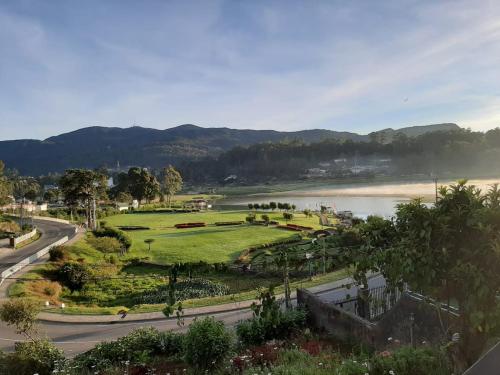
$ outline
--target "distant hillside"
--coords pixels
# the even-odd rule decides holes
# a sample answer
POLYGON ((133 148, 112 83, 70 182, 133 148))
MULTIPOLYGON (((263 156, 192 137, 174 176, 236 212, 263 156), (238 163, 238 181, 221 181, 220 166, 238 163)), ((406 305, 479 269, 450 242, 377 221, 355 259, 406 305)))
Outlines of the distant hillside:
POLYGON ((401 133, 409 137, 416 137, 422 135, 431 131, 446 131, 457 130, 461 128, 453 123, 443 123, 440 124, 406 127, 398 129, 387 128, 376 132, 370 133, 368 137, 374 138, 383 143, 390 143, 396 134, 401 133))
MULTIPOLYGON (((67 168, 78 167, 92 168, 104 166, 113 168, 119 162, 121 166, 130 166, 134 165, 156 167, 187 160, 194 160, 221 153, 237 146, 247 146, 258 143, 298 139, 308 143, 328 139, 363 141, 369 141, 371 136, 352 133, 318 129, 289 132, 282 132, 270 130, 244 130, 225 128, 204 128, 193 125, 183 125, 163 130, 152 129, 135 126, 128 128, 106 127, 89 127, 41 140, 24 140, 0 141, 0 160, 4 161, 9 168, 17 168, 21 173, 36 175, 62 171, 67 168)), ((443 129, 458 128, 456 124, 440 124, 406 128, 397 130, 387 129, 382 131, 388 136, 400 131, 410 136, 443 129)))

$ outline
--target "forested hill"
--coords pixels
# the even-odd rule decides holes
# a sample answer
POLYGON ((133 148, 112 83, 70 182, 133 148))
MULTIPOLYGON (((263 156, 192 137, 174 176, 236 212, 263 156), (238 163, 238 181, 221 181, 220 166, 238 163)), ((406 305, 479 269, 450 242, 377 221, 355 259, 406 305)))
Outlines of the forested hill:
POLYGON ((244 130, 225 128, 204 128, 193 125, 184 125, 163 130, 152 129, 135 126, 128 128, 106 127, 89 127, 49 138, 45 140, 17 140, 0 142, 0 158, 10 168, 14 168, 25 174, 37 175, 62 171, 67 168, 78 167, 94 168, 103 166, 114 167, 119 162, 121 166, 145 166, 157 168, 170 163, 174 164, 216 156, 237 146, 246 146, 266 142, 278 142, 286 140, 299 140, 306 143, 317 142, 330 139, 363 142, 374 140, 384 143, 389 142, 394 134, 401 133, 411 136, 439 130, 459 129, 456 124, 436 124, 395 130, 387 129, 367 135, 318 129, 289 132, 282 132, 270 130, 244 130))

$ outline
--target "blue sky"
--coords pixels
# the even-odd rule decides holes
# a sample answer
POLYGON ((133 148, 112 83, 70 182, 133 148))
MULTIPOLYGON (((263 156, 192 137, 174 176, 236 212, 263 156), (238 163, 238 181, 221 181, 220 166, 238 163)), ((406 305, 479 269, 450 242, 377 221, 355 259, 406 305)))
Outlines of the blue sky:
POLYGON ((323 128, 365 133, 382 128, 455 121, 461 126, 482 130, 500 126, 500 1, 346 1, 274 1, 270 0, 196 1, 52 1, 2 0, 0 6, 0 139, 31 138, 43 139, 49 136, 92 125, 129 127, 133 124, 161 129, 187 123, 203 126, 288 130, 323 128))

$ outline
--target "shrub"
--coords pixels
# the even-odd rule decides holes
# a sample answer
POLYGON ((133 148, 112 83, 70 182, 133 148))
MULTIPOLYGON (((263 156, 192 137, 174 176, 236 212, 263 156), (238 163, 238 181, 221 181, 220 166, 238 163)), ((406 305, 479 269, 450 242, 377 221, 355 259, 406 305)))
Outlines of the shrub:
POLYGON ((426 375, 430 374, 437 375, 444 375, 450 373, 449 365, 444 354, 442 352, 428 348, 419 348, 415 349, 410 347, 403 347, 386 356, 376 355, 372 357, 370 362, 371 368, 370 374, 377 375, 387 374, 391 369, 395 374, 418 375, 426 375))
POLYGON ((15 349, 14 353, 4 356, 2 359, 5 374, 28 375, 36 374, 43 375, 48 375, 52 374, 58 362, 64 360, 64 356, 62 351, 54 346, 52 343, 46 340, 34 340, 36 341, 16 342, 15 345, 15 349))
POLYGON ((283 217, 286 221, 291 220, 292 220, 294 216, 293 214, 288 212, 284 212, 283 215, 283 217))
POLYGON ((196 372, 203 372, 215 369, 220 368, 224 361, 229 356, 232 346, 232 337, 225 327, 223 323, 218 321, 211 317, 208 317, 200 320, 196 320, 191 324, 185 337, 185 359, 187 363, 191 365, 196 372))
POLYGON ((31 294, 40 298, 51 301, 52 303, 56 303, 61 292, 62 288, 59 283, 47 280, 36 280, 28 283, 27 287, 30 291, 31 294))
POLYGON ((105 237, 107 236, 101 237, 90 236, 86 239, 88 243, 97 250, 104 253, 119 253, 121 250, 123 245, 119 240, 113 237, 105 237))
POLYGON ((281 311, 280 305, 276 300, 273 289, 261 291, 259 296, 260 304, 253 304, 252 308, 254 315, 252 319, 242 322, 235 328, 240 341, 245 345, 259 345, 267 341, 274 339, 284 339, 289 337, 305 326, 306 320, 306 315, 305 311, 298 309, 281 311))
POLYGON ((75 357, 75 365, 81 369, 96 369, 102 371, 118 365, 124 361, 128 361, 132 364, 141 364, 152 359, 154 356, 177 357, 181 356, 183 348, 183 335, 171 332, 160 332, 152 327, 135 329, 129 334, 115 341, 109 342, 103 342, 97 345, 92 349, 75 357))
POLYGON ((65 246, 59 245, 61 246, 56 246, 52 247, 49 251, 49 260, 52 262, 65 261, 68 257, 68 248, 65 246))
POLYGON ((81 290, 91 278, 91 273, 89 269, 86 265, 80 263, 72 262, 67 262, 60 266, 57 272, 57 277, 60 282, 67 287, 72 291, 81 290))
POLYGON ((264 215, 261 215, 262 220, 266 223, 269 223, 270 219, 268 215, 266 214, 262 214, 264 215))
POLYGON ((255 213, 250 213, 245 219, 245 221, 249 223, 253 223, 256 219, 256 217, 255 213))
POLYGON ((104 227, 93 231, 93 234, 97 237, 111 237, 115 238, 119 241, 120 241, 123 246, 127 250, 131 247, 132 243, 131 239, 130 238, 125 232, 109 227, 104 227))

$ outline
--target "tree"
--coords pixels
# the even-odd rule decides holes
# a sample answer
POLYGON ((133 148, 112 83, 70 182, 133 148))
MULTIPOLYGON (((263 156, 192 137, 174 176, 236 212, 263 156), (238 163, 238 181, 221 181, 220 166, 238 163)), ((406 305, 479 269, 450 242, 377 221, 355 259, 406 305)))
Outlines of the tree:
POLYGON ((269 204, 270 208, 274 211, 277 207, 277 206, 276 202, 270 202, 269 204))
POLYGON ((31 177, 16 176, 12 181, 12 191, 15 199, 21 201, 20 216, 21 228, 24 224, 24 204, 26 199, 33 200, 37 198, 40 189, 39 185, 35 179, 31 177))
POLYGON ((59 190, 57 189, 48 189, 48 190, 44 192, 43 197, 44 201, 51 203, 56 203, 59 199, 59 190))
POLYGON ((41 309, 38 303, 32 300, 25 298, 15 298, 17 299, 12 299, 5 302, 0 306, 0 319, 8 325, 15 327, 16 333, 24 335, 33 341, 33 335, 36 331, 36 324, 37 316, 41 309))
POLYGON ((11 202, 10 196, 12 189, 11 185, 8 180, 4 175, 4 166, 5 168, 3 161, 0 160, 0 207, 11 202))
POLYGON ((254 207, 253 203, 248 203, 248 207, 251 211, 254 207))
POLYGON ((496 294, 500 287, 500 224, 499 191, 498 186, 494 186, 485 194, 473 186, 466 185, 466 181, 460 181, 455 185, 441 188, 439 198, 434 207, 428 207, 418 200, 399 206, 394 223, 380 218, 370 219, 356 228, 357 238, 354 244, 356 251, 352 251, 356 280, 366 280, 366 272, 380 270, 390 285, 401 286, 406 283, 414 290, 419 291, 440 301, 456 301, 460 313, 459 328, 461 337, 459 345, 460 356, 468 366, 476 360, 484 347, 489 333, 499 326, 496 294))
POLYGON ((74 262, 67 262, 60 267, 58 271, 58 278, 63 284, 69 288, 71 292, 76 291, 82 290, 85 285, 90 281, 91 277, 91 273, 89 267, 83 264, 74 262))
POLYGON ((118 202, 126 203, 130 203, 133 201, 133 197, 132 196, 129 192, 125 191, 121 191, 116 195, 115 200, 118 202))
POLYGON ((96 213, 96 204, 97 200, 106 197, 106 176, 99 172, 85 169, 68 169, 61 178, 59 184, 64 197, 65 203, 70 207, 71 211, 81 206, 85 208, 88 228, 95 230, 97 226, 96 213))
POLYGON ((283 217, 285 220, 286 221, 292 220, 294 216, 293 213, 285 212, 283 213, 283 217))
POLYGON ((155 242, 155 240, 153 239, 145 239, 144 241, 147 245, 148 243, 148 250, 151 251, 151 244, 155 242))
POLYGON ((170 164, 168 167, 163 169, 163 191, 167 198, 167 203, 170 207, 172 198, 176 193, 182 189, 183 181, 181 174, 172 166, 170 164))
POLYGON ((154 176, 145 168, 134 167, 129 169, 128 174, 128 189, 133 198, 138 200, 139 204, 146 198, 147 203, 156 198, 160 191, 160 185, 155 176, 154 176))

